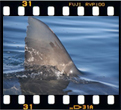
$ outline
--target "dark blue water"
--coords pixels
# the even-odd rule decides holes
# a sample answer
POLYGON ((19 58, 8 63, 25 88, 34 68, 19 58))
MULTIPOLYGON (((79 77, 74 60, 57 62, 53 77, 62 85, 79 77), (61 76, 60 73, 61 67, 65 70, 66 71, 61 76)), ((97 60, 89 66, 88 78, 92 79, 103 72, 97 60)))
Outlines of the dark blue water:
MULTIPOLYGON (((46 17, 43 16, 39 17, 34 17, 42 21, 49 26, 58 37, 66 49, 77 67, 83 74, 79 76, 81 80, 84 80, 84 83, 74 83, 73 81, 69 81, 66 87, 63 87, 62 91, 66 94, 84 94, 82 95, 91 94, 104 94, 102 95, 109 94, 119 94, 119 18, 115 16, 97 17, 94 16, 90 17, 86 16, 80 17, 70 17, 72 16, 66 17, 46 17)), ((20 17, 9 16, 7 17, 4 16, 3 23, 3 74, 18 73, 23 73, 24 69, 24 54, 25 42, 24 40, 26 36, 26 31, 28 23, 28 16, 20 17)), ((23 84, 18 79, 14 78, 10 80, 5 76, 4 77, 3 90, 4 94, 23 94, 22 89, 23 84)), ((55 86, 51 94, 59 93, 59 88, 57 93, 55 86)), ((45 84, 49 83, 47 81, 44 85, 49 86, 45 84)), ((46 87, 44 88, 43 86, 43 90, 47 88, 46 87)), ((39 82, 36 82, 36 86, 37 84, 39 82)), ((29 90, 31 91, 31 87, 29 90)), ((31 94, 31 92, 29 93, 27 94, 31 94)), ((49 90, 52 89, 51 87, 49 90)), ((35 94, 37 94, 36 91, 35 94)))

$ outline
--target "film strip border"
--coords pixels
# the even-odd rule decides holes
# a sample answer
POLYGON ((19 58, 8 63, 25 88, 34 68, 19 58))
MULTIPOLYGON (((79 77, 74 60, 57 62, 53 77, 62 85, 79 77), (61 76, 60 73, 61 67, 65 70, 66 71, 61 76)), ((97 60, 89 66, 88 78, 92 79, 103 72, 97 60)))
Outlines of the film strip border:
POLYGON ((82 1, 74 2, 70 2, 62 1, 64 2, 57 1, 59 2, 45 1, 37 1, 39 2, 33 1, 26 1, 26 3, 22 1, 18 1, 14 2, 2 2, 2 9, 1 9, 4 16, 119 16, 120 14, 120 2, 98 2, 86 2, 82 1), (13 5, 14 3, 14 7, 13 5))
MULTIPOLYGON (((40 7, 38 6, 34 6, 32 10, 32 14, 33 16, 37 16, 41 15, 40 12, 40 7)), ((55 10, 54 6, 49 6, 47 10, 47 15, 50 16, 54 16, 55 14, 55 10)), ((68 6, 64 6, 62 9, 62 15, 65 16, 69 16, 70 14, 69 7, 68 6)), ((85 10, 84 12, 84 7, 83 6, 79 6, 77 9, 77 15, 80 16, 84 16, 85 12, 84 14, 85 10)), ((98 6, 94 6, 93 8, 92 6, 92 15, 95 16, 99 16, 99 7, 98 6)), ((3 9, 3 15, 5 16, 9 16, 10 14, 10 7, 8 6, 4 6, 3 9)), ((18 16, 24 16, 25 14, 25 8, 23 6, 19 6, 18 9, 18 16)), ((109 6, 108 8, 107 6, 107 15, 109 16, 113 16, 114 14, 114 7, 113 6, 109 6)))
MULTIPOLYGON (((1 4, 1 9, 0 11, 2 16, 120 16, 120 2, 105 2, 104 1, 105 5, 104 7, 98 6, 85 6, 86 1, 85 3, 84 1, 78 2, 53 2, 50 1, 46 2, 42 1, 40 2, 32 1, 32 3, 31 7, 29 6, 23 7, 21 1, 13 2, 8 1, 6 2, 0 2, 1 4), (69 3, 81 3, 81 6, 69 6, 69 3)), ((36 96, 30 95, 22 95, 18 96, 12 95, 3 95, 5 96, 1 97, 1 106, 0 108, 5 109, 19 109, 17 108, 23 109, 23 104, 29 104, 27 105, 33 104, 33 109, 41 109, 39 108, 46 109, 50 109, 48 108, 55 109, 69 109, 70 106, 73 109, 74 104, 75 105, 88 105, 85 107, 89 107, 91 105, 93 105, 94 109, 120 109, 120 99, 119 95, 93 95, 85 95, 87 96, 79 95, 80 96, 74 95, 69 95, 71 96, 66 95, 62 96, 63 95, 41 95, 43 96, 35 95, 36 96)), ((86 2, 89 3, 93 3, 91 2, 86 2)))
POLYGON ((86 95, 87 96, 81 95, 49 95, 18 95, 19 96, 11 95, 4 95, 3 98, 3 103, 2 108, 5 109, 9 109, 7 108, 14 109, 18 109, 18 108, 22 109, 24 104, 30 105, 31 104, 33 105, 33 109, 41 109, 39 108, 47 109, 51 108, 56 109, 73 109, 75 107, 82 107, 81 110, 83 107, 87 107, 84 109, 91 109, 89 108, 96 109, 119 109, 120 104, 119 97, 118 95, 86 95), (74 106, 75 105, 77 106, 74 106))

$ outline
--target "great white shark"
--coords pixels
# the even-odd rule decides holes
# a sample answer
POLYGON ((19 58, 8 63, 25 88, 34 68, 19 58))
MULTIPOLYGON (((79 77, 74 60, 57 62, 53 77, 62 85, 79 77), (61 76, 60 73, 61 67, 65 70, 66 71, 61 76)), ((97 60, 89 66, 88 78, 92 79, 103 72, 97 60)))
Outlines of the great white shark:
POLYGON ((67 75, 71 75, 80 74, 79 70, 77 68, 73 62, 71 58, 65 48, 61 42, 55 34, 46 24, 39 20, 32 17, 28 17, 28 23, 29 25, 27 27, 27 36, 25 38, 25 64, 30 65, 47 65, 54 66, 62 73, 67 75))

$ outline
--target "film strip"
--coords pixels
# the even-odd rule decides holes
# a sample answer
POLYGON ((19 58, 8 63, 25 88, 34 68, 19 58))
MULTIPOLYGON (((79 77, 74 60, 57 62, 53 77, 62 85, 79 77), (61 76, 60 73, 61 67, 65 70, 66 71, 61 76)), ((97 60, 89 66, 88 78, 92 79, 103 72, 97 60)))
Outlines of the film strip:
MULTIPOLYGON (((112 17, 115 16, 119 17, 119 42, 120 42, 120 20, 121 12, 120 10, 121 6, 121 2, 115 1, 93 1, 95 2, 89 1, 1 1, 0 4, 1 10, 0 8, 1 19, 0 24, 1 22, 1 44, 2 44, 4 43, 2 41, 4 41, 2 37, 4 33, 3 32, 4 30, 3 25, 4 17, 15 16, 21 16, 19 17, 26 16, 75 16, 100 16, 105 17, 103 16, 108 16, 112 17)), ((0 97, 1 97, 0 104, 0 108, 3 109, 25 109, 23 110, 32 109, 82 109, 92 109, 96 110, 101 109, 101 110, 105 109, 114 110, 119 110, 121 109, 121 105, 120 86, 120 74, 119 74, 119 85, 118 91, 119 94, 114 95, 116 94, 96 95, 98 94, 92 95, 67 95, 69 94, 63 95, 57 95, 53 94, 47 95, 49 94, 42 95, 38 94, 34 95, 27 94, 27 95, 22 94, 20 95, 11 95, 6 93, 4 94, 3 88, 3 84, 4 78, 3 80, 4 75, 2 74, 0 78, 1 82, 0 88, 1 92, 0 97)), ((2 72, 3 73, 3 61, 1 64, 1 74, 2 72)), ((1 53, 4 53, 3 52, 4 45, 1 45, 1 53)), ((3 58, 4 54, 1 55, 1 62, 3 58)), ((119 73, 120 73, 120 64, 119 62, 119 73)), ((120 55, 120 49, 119 50, 119 57, 120 55)), ((119 43, 119 47, 120 47, 120 43, 119 43)), ((119 60, 120 61, 120 57, 119 60)))
POLYGON ((42 1, 38 3, 33 1, 31 6, 31 2, 23 2, 21 5, 21 2, 14 2, 15 6, 14 8, 13 5, 11 2, 5 3, 7 2, 3 2, 2 4, 3 6, 2 11, 4 16, 22 16, 84 16, 82 15, 87 16, 118 16, 120 8, 119 3, 119 2, 87 2, 56 2, 57 3, 50 1, 52 2, 42 2, 42 1), (26 7, 27 5, 29 7, 26 7), (22 4, 23 6, 21 6, 22 4), (24 5, 25 7, 23 7, 24 5))

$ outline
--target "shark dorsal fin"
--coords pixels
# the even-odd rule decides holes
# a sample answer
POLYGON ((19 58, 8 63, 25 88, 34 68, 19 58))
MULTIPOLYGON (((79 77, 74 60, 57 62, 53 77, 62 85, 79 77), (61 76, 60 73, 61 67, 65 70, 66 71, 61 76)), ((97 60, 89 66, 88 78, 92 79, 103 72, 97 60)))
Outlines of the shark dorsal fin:
POLYGON ((53 32, 46 24, 41 21, 31 17, 29 17, 28 20, 29 26, 28 24, 27 31, 27 35, 25 39, 25 62, 26 64, 35 65, 49 65, 57 67, 59 71, 69 74, 74 72, 76 68, 74 64, 66 50, 58 38, 53 32))

